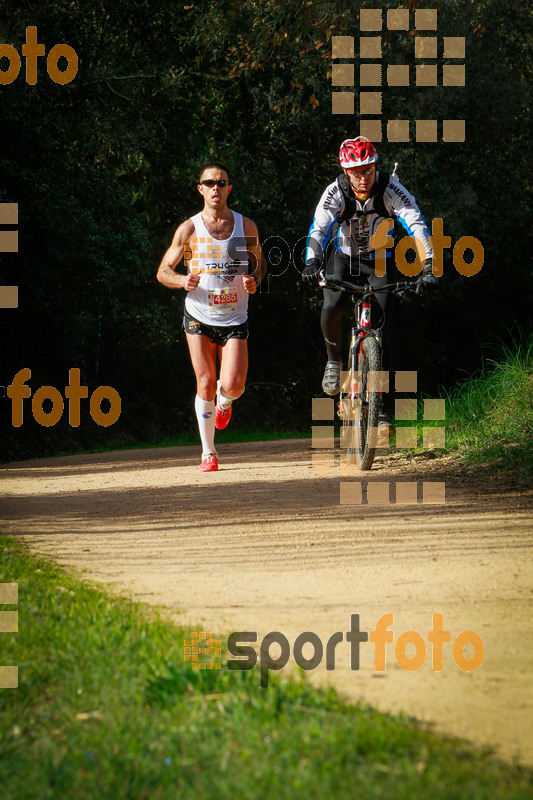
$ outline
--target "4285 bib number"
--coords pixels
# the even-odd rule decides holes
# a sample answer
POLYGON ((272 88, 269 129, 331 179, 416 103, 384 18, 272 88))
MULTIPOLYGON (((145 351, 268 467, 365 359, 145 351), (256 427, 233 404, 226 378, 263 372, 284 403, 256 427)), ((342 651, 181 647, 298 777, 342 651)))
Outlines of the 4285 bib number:
POLYGON ((208 304, 211 314, 218 315, 228 314, 236 310, 237 304, 237 292, 236 288, 229 288, 222 288, 212 289, 208 291, 208 304))

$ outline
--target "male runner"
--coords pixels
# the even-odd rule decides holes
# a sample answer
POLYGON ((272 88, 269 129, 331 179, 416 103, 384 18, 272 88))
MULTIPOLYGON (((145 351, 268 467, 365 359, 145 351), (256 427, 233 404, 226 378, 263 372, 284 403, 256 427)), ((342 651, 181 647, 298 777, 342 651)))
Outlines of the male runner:
POLYGON ((202 211, 181 224, 176 231, 170 247, 164 256, 157 272, 157 279, 170 289, 186 289, 184 328, 197 384, 195 407, 203 450, 200 471, 209 472, 218 470, 218 458, 214 443, 215 429, 224 429, 230 420, 233 401, 244 392, 248 363, 248 297, 255 292, 266 271, 266 266, 259 242, 257 226, 251 220, 228 208, 227 199, 232 188, 227 167, 218 162, 211 162, 202 169, 197 187, 205 202, 202 211), (176 273, 175 269, 184 256, 187 274, 176 273), (217 355, 220 363, 220 375, 217 383, 217 355))
MULTIPOLYGON (((338 158, 344 173, 326 188, 318 204, 308 236, 305 268, 302 274, 303 281, 312 282, 319 279, 324 249, 333 234, 333 246, 326 270, 328 276, 355 283, 368 284, 377 289, 393 281, 394 253, 392 249, 386 251, 386 276, 376 276, 375 264, 376 252, 372 244, 372 237, 385 218, 397 218, 410 235, 417 237, 425 251, 418 254, 423 265, 421 280, 428 285, 439 281, 432 273, 432 250, 428 229, 414 198, 396 178, 376 170, 378 155, 372 143, 362 136, 342 142, 338 158)), ((349 294, 325 288, 321 322, 328 358, 322 382, 323 391, 331 397, 340 391, 342 319, 343 308, 349 301, 349 294)), ((392 295, 386 291, 373 295, 385 319, 383 331, 383 370, 389 370, 387 336, 390 317, 392 295)), ((392 424, 387 414, 381 411, 378 426, 392 429, 392 424)), ((395 235, 392 228, 388 235, 395 235)))

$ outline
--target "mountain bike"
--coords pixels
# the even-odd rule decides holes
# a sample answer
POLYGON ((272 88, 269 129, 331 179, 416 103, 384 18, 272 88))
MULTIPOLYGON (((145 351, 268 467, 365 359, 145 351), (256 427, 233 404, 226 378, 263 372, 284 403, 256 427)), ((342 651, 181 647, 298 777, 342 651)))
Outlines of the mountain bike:
POLYGON ((382 385, 381 363, 382 349, 381 333, 384 323, 378 328, 372 327, 370 298, 375 294, 387 290, 396 295, 401 296, 410 292, 419 293, 419 281, 391 283, 374 290, 370 285, 363 286, 324 276, 320 282, 320 287, 349 292, 353 295, 360 295, 360 299, 356 301, 354 310, 355 324, 352 328, 347 370, 343 375, 339 408, 339 414, 343 424, 342 440, 346 448, 348 465, 354 463, 362 470, 370 470, 378 444, 378 423, 382 400, 382 391, 388 388, 382 385))

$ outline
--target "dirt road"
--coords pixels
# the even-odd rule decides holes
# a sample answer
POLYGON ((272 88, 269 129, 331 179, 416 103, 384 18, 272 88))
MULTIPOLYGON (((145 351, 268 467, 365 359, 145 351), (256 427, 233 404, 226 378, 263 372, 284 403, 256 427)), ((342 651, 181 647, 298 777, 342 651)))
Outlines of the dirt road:
MULTIPOLYGON (((340 481, 357 481, 357 477, 321 476, 313 473, 310 440, 220 446, 221 468, 218 473, 198 473, 198 448, 171 448, 52 459, 6 465, 1 470, 1 517, 8 532, 24 536, 34 549, 142 601, 166 606, 171 616, 190 630, 203 629, 223 635, 236 630, 258 631, 259 642, 268 631, 281 631, 291 644, 303 631, 315 631, 324 643, 334 632, 350 630, 350 614, 359 614, 361 630, 371 632, 384 614, 393 614, 394 643, 386 644, 387 666, 384 672, 375 671, 373 643, 362 642, 360 670, 350 670, 350 648, 346 640, 337 646, 335 671, 309 671, 312 680, 331 682, 353 699, 360 697, 382 710, 407 712, 445 732, 495 747, 500 755, 533 763, 533 702, 531 671, 533 660, 533 571, 531 563, 531 496, 514 486, 484 478, 480 470, 462 471, 450 461, 380 459, 370 474, 371 481, 446 482, 445 504, 340 505, 340 481), (428 645, 426 660, 417 671, 406 671, 396 664, 394 644, 402 631, 418 631, 428 645), (484 661, 475 671, 463 671, 455 664, 451 644, 462 631, 474 631, 484 642, 484 661), (443 671, 433 672, 428 634, 434 614, 441 613, 452 642, 443 646, 443 671)), ((405 654, 412 658, 416 647, 409 644, 405 654)), ((467 644, 463 655, 470 658, 474 649, 467 644)))

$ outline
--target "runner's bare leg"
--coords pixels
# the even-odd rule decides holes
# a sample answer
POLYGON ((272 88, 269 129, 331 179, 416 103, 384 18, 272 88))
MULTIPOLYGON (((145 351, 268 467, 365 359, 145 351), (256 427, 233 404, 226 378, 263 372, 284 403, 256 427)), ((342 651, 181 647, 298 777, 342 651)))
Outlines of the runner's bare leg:
POLYGON ((216 412, 214 399, 216 391, 216 368, 217 346, 210 341, 207 337, 201 334, 194 335, 186 334, 191 360, 196 377, 197 385, 197 392, 195 400, 195 409, 200 436, 202 443, 202 452, 204 457, 210 454, 217 454, 214 441, 215 435, 215 420, 216 412))
POLYGON ((186 333, 186 337, 189 349, 192 365, 195 373, 197 385, 197 393, 200 398, 204 400, 211 401, 215 398, 217 382, 216 369, 217 345, 211 342, 209 338, 201 334, 190 334, 186 333))
POLYGON ((221 389, 224 395, 229 398, 236 399, 241 396, 244 391, 246 381, 248 366, 248 344, 246 339, 241 339, 231 338, 222 346, 218 346, 218 354, 220 361, 220 377, 221 389))

